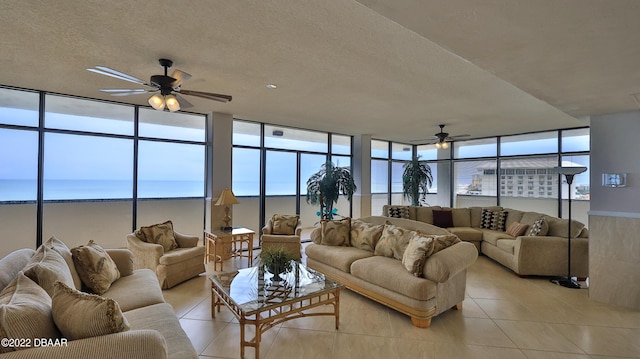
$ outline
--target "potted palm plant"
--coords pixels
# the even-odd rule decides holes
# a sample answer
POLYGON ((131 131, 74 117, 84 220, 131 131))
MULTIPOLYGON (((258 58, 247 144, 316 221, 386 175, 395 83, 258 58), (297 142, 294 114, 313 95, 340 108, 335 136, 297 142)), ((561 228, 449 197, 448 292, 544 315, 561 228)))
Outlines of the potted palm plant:
POLYGON ((314 205, 320 205, 320 217, 324 220, 332 220, 334 215, 333 206, 338 200, 339 195, 342 194, 350 201, 357 188, 350 171, 347 167, 339 167, 334 165, 331 161, 327 161, 318 172, 312 175, 307 182, 307 203, 314 205))
POLYGON ((404 164, 403 167, 404 170, 403 175, 403 193, 404 197, 411 201, 412 206, 419 206, 421 201, 425 200, 429 189, 432 185, 433 179, 431 169, 427 162, 419 160, 420 156, 414 156, 411 161, 404 164))

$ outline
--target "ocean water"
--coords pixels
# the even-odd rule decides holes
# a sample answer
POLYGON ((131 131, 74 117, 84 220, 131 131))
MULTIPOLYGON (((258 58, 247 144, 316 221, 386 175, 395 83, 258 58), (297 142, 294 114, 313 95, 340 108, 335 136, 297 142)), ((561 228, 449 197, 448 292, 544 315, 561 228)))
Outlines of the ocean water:
MULTIPOLYGON (((98 199, 121 199, 132 198, 133 185, 131 181, 107 180, 44 180, 44 200, 75 200, 98 199)), ((187 197, 204 197, 204 181, 140 181, 138 185, 138 198, 164 198, 187 197)), ((35 201, 37 194, 37 180, 0 180, 0 201, 35 201)))

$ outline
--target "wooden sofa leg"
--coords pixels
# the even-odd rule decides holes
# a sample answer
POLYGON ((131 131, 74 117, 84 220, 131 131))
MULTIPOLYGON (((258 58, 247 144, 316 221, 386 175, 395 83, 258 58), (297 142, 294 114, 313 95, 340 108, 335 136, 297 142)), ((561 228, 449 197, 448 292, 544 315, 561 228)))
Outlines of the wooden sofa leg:
POLYGON ((431 318, 423 319, 419 318, 411 317, 412 324, 417 327, 422 328, 426 328, 430 327, 431 323, 431 318))
POLYGON ((460 311, 463 309, 463 303, 461 302, 457 304, 456 304, 453 308, 460 311))

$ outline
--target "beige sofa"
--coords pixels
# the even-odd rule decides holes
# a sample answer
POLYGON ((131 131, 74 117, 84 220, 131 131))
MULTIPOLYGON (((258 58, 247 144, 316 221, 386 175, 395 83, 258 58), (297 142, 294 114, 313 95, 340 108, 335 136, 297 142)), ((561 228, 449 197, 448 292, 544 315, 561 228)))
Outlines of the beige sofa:
MULTIPOLYGON (((183 329, 171 305, 166 303, 154 272, 148 269, 134 270, 132 253, 125 249, 112 249, 106 251, 115 263, 121 275, 101 297, 112 298, 118 303, 131 329, 122 332, 70 340, 57 346, 35 347, 35 341, 31 342, 31 348, 8 352, 0 354, 0 358, 54 358, 66 359, 75 358, 79 359, 90 358, 147 358, 151 359, 164 358, 199 358, 193 346, 183 329)), ((20 249, 9 254, 0 260, 0 292, 9 285, 30 262, 35 253, 34 249, 20 249)), ((19 299, 15 294, 12 304, 19 299)), ((23 306, 16 310, 25 310, 23 306)))
MULTIPOLYGON (((561 219, 537 212, 528 212, 496 206, 489 207, 443 208, 438 206, 424 207, 385 205, 383 209, 383 214, 387 215, 390 209, 406 208, 409 219, 434 224, 433 210, 451 210, 452 214, 453 226, 445 229, 455 234, 462 240, 473 243, 481 253, 505 266, 521 276, 566 276, 568 267, 567 258, 567 249, 568 219, 561 219), (505 228, 516 222, 530 226, 543 217, 548 224, 548 233, 543 236, 533 236, 523 235, 515 237, 508 234, 504 231, 481 228, 481 218, 483 208, 495 211, 503 211, 507 212, 505 228)), ((571 274, 580 278, 588 278, 588 231, 584 224, 572 219, 571 260, 571 274)))
MULTIPOLYGON (((466 270, 477 258, 478 252, 474 246, 465 242, 459 242, 430 256, 425 263, 421 277, 416 277, 405 268, 400 260, 374 254, 371 250, 362 249, 351 246, 334 246, 317 244, 320 228, 316 228, 310 236, 316 242, 305 247, 308 266, 342 283, 351 290, 409 316, 416 327, 430 327, 431 318, 453 307, 461 308, 465 295, 466 277, 466 270)), ((402 219, 372 216, 358 219, 361 221, 377 225, 384 225, 388 222, 399 227, 428 234, 449 235, 447 231, 428 224, 402 219)), ((358 234, 351 231, 351 243, 355 242, 353 236, 358 234)))

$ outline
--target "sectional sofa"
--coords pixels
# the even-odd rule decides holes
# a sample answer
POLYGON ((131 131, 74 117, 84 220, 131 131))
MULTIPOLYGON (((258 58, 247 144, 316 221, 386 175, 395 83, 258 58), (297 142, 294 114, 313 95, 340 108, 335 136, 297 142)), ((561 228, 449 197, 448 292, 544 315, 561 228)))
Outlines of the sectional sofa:
POLYGON ((97 281, 95 273, 83 278, 75 268, 71 251, 60 241, 52 238, 36 250, 26 248, 15 251, 0 259, 0 335, 3 341, 0 351, 0 358, 78 358, 155 358, 198 359, 197 353, 182 327, 171 305, 165 302, 157 277, 153 271, 146 269, 134 270, 132 253, 125 249, 107 249, 108 261, 100 260, 89 265, 103 268, 111 266, 110 271, 119 273, 116 280, 110 283, 107 289, 102 286, 100 296, 86 293, 85 280, 97 281), (22 340, 9 342, 9 338, 22 340))
POLYGON ((339 235, 344 239, 331 242, 327 240, 328 234, 341 231, 322 226, 313 230, 311 236, 314 243, 307 245, 305 249, 308 266, 342 283, 351 290, 409 316, 416 327, 429 327, 432 317, 452 308, 460 308, 465 297, 466 277, 467 268, 476 260, 478 252, 472 244, 463 242, 445 230, 425 223, 405 219, 374 216, 353 220, 347 219, 349 227, 339 235), (421 236, 430 237, 444 241, 452 240, 437 251, 431 246, 423 256, 419 265, 410 266, 413 272, 408 271, 404 255, 408 250, 409 236, 414 236, 418 231, 421 236))
MULTIPOLYGON (((567 258, 567 240, 569 221, 540 213, 506 208, 500 206, 459 208, 425 207, 387 205, 383 206, 383 214, 403 217, 408 219, 442 226, 448 231, 458 236, 461 240, 473 243, 481 253, 505 266, 521 276, 566 276, 568 267, 567 258), (505 232, 516 223, 525 228, 524 233, 515 236, 505 232), (529 235, 532 227, 542 222, 543 227, 538 235, 529 235), (443 212, 450 212, 451 223, 436 223, 442 220, 443 212), (493 216, 488 222, 486 213, 499 214, 500 219, 493 216)), ((571 275, 581 278, 588 278, 588 231, 584 224, 572 219, 571 228, 571 275)))

